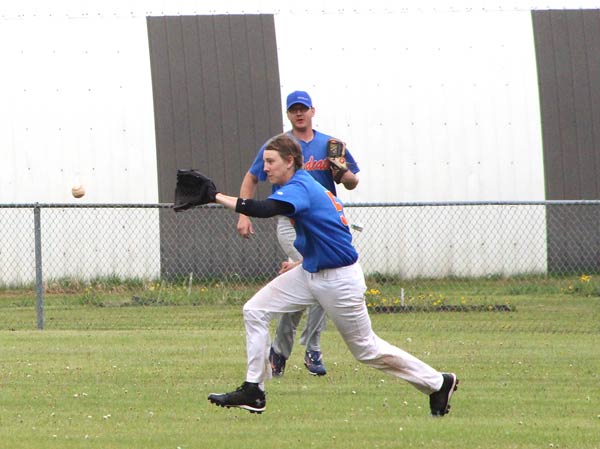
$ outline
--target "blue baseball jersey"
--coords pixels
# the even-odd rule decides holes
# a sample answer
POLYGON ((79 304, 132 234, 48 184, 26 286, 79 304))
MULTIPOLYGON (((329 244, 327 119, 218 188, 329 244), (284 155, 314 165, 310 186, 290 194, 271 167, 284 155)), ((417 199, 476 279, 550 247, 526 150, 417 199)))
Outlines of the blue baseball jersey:
POLYGON ((343 209, 342 202, 304 170, 298 170, 290 180, 268 198, 291 204, 294 208, 294 212, 288 215, 292 222, 296 231, 296 238, 294 245, 303 257, 302 267, 307 271, 314 273, 324 269, 341 267, 350 265, 356 262, 358 258, 358 254, 352 244, 352 238, 343 209))
MULTIPOLYGON (((301 146, 304 159, 304 169, 321 184, 336 195, 336 186, 329 165, 327 157, 327 143, 331 136, 313 130, 314 137, 310 142, 306 142, 296 139, 301 146)), ((263 155, 266 144, 265 142, 259 151, 249 170, 249 172, 255 176, 261 181, 265 181, 267 177, 263 169, 264 168, 263 155)), ((360 171, 356 162, 350 152, 346 149, 346 160, 349 170, 353 173, 357 173, 360 171)), ((272 191, 274 192, 281 186, 273 184, 272 191)), ((291 130, 287 133, 293 137, 291 130)))

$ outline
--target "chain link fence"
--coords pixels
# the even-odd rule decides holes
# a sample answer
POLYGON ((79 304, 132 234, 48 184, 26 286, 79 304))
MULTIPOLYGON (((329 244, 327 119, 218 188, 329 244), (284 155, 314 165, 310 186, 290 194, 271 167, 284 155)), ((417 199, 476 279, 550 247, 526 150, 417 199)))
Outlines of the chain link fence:
MULTIPOLYGON (((44 298, 59 298, 103 306, 141 304, 150 305, 209 302, 243 303, 258 288, 276 274, 284 255, 277 242, 275 219, 254 219, 255 233, 251 239, 242 239, 236 232, 237 215, 219 206, 210 205, 175 214, 169 204, 144 205, 0 204, 0 303, 31 305, 34 300, 38 310, 38 327, 43 327, 44 298)), ((594 275, 600 272, 600 201, 546 201, 542 202, 487 202, 348 204, 345 208, 368 285, 366 301, 373 311, 413 310, 432 308, 480 307, 504 310, 508 296, 546 287, 551 289, 585 288, 588 294, 599 294, 594 275)))

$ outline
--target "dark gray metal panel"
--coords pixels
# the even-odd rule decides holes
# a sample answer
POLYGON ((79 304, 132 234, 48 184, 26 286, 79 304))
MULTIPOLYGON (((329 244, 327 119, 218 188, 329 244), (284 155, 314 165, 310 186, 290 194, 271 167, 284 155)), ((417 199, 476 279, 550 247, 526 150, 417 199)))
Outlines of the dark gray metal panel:
POLYGON ((566 15, 571 66, 572 70, 575 140, 576 157, 574 161, 577 165, 573 175, 577 177, 579 190, 575 193, 582 199, 597 198, 596 180, 593 173, 593 165, 589 162, 594 160, 594 148, 592 142, 591 124, 592 112, 592 106, 590 102, 590 95, 592 83, 589 77, 586 42, 586 37, 583 31, 584 11, 574 11, 566 15))
MULTIPOLYGON (((558 11, 533 11, 532 15, 537 59, 544 153, 544 164, 547 200, 599 199, 600 191, 598 161, 600 157, 600 49, 600 16, 597 10, 562 10, 558 11)), ((597 211, 586 207, 572 208, 549 206, 546 210, 548 249, 548 271, 553 272, 596 272, 600 267, 599 256, 600 234, 598 224, 600 218, 597 211)))
MULTIPOLYGON (((248 24, 258 20, 256 16, 229 16, 229 23, 232 42, 232 47, 236 49, 235 58, 232 72, 235 100, 235 112, 238 125, 234 131, 237 138, 235 144, 225 150, 225 155, 228 160, 233 160, 235 154, 242 154, 244 142, 255 142, 254 127, 254 120, 248 120, 256 117, 253 113, 254 104, 252 92, 252 79, 253 75, 252 70, 255 61, 264 61, 264 58, 251 60, 249 56, 249 42, 248 24)), ((231 166, 227 173, 234 183, 238 184, 248 169, 248 164, 240 158, 235 158, 236 164, 231 166)), ((261 36, 260 29, 256 36, 261 36)), ((256 104, 265 102, 258 100, 256 104)), ((256 148, 252 149, 256 152, 256 148)))
POLYGON ((557 11, 550 11, 551 29, 551 41, 554 48, 555 68, 558 88, 557 97, 559 113, 558 124, 560 131, 560 150, 562 169, 563 199, 578 199, 579 185, 578 167, 579 163, 577 150, 574 93, 570 47, 568 37, 567 16, 557 11))
POLYGON ((174 157, 177 167, 187 166, 187 161, 191 159, 192 150, 190 143, 191 128, 188 98, 189 100, 189 96, 187 89, 188 85, 188 80, 186 76, 186 59, 183 45, 182 22, 182 18, 178 17, 170 23, 166 21, 168 57, 166 63, 170 70, 170 86, 173 116, 174 131, 172 147, 161 149, 161 162, 168 158, 174 157))
POLYGON ((192 272, 195 280, 220 280, 224 275, 236 280, 258 279, 269 280, 275 276, 284 255, 276 244, 275 231, 272 220, 256 220, 255 225, 256 238, 245 240, 240 245, 241 237, 236 236, 235 229, 238 216, 223 208, 209 207, 202 207, 189 210, 183 213, 176 213, 171 209, 160 209, 161 235, 161 278, 171 280, 186 279, 192 272))
POLYGON ((258 141, 263 142, 270 138, 273 130, 281 131, 281 104, 278 96, 268 86, 279 85, 278 72, 269 71, 268 67, 277 62, 272 59, 278 53, 275 44, 274 25, 272 16, 256 16, 256 20, 247 21, 247 34, 262 34, 264 39, 248 41, 248 57, 249 61, 260 60, 265 61, 264 65, 251 64, 250 68, 251 96, 249 100, 249 113, 261 118, 256 124, 254 132, 258 141), (274 73, 276 77, 269 76, 274 73))
POLYGON ((220 181, 221 185, 228 185, 228 191, 238 188, 241 181, 241 177, 234 183, 227 184, 227 180, 231 179, 227 173, 229 168, 227 162, 231 162, 232 148, 238 143, 237 126, 237 99, 235 93, 235 80, 233 75, 235 58, 230 26, 229 16, 213 16, 214 24, 213 30, 216 54, 216 70, 219 82, 219 92, 214 92, 220 99, 220 112, 219 123, 214 124, 221 132, 221 149, 211 154, 211 176, 220 181))
POLYGON ((600 269, 600 210, 597 206, 589 205, 547 205, 546 209, 547 245, 547 261, 549 273, 571 274, 598 273, 600 269))
POLYGON ((185 69, 187 84, 186 89, 188 96, 186 100, 189 105, 190 141, 190 152, 189 159, 180 161, 181 166, 193 167, 210 172, 210 166, 209 147, 205 137, 207 133, 207 121, 206 117, 208 113, 206 100, 209 95, 204 84, 203 70, 204 64, 200 48, 198 44, 200 37, 198 19, 193 16, 181 17, 182 33, 182 40, 185 63, 185 69))
MULTIPOLYGON (((264 41, 263 40, 265 59, 266 63, 264 68, 266 79, 266 86, 275 85, 280 85, 279 72, 267 70, 267 68, 277 64, 277 56, 278 50, 276 45, 276 41, 274 21, 274 16, 262 16, 262 21, 264 41)), ((269 120, 270 129, 274 129, 280 131, 282 130, 281 111, 281 100, 279 90, 273 91, 267 88, 265 91, 265 98, 268 98, 269 120)))
MULTIPOLYGON (((160 202, 173 202, 176 168, 198 168, 214 179, 218 187, 224 192, 237 195, 242 179, 260 146, 268 137, 282 130, 280 87, 273 15, 209 15, 147 18, 153 85, 160 202)), ((199 276, 209 275, 213 268, 226 266, 239 273, 234 264, 243 263, 249 275, 260 273, 273 274, 283 255, 275 239, 274 220, 255 221, 256 235, 254 244, 246 245, 240 250, 221 239, 215 239, 214 228, 225 229, 231 239, 238 238, 232 218, 237 216, 209 213, 217 220, 206 227, 198 226, 198 231, 182 242, 177 227, 186 220, 166 211, 161 211, 161 254, 163 274, 173 277, 193 271, 199 276), (199 255, 196 248, 211 248, 199 255)), ((270 192, 270 185, 260 185, 259 194, 263 197, 270 192)))
MULTIPOLYGON (((241 180, 260 146, 266 139, 282 130, 280 90, 273 16, 255 15, 219 15, 215 16, 185 16, 148 18, 148 24, 153 82, 159 183, 159 202, 172 202, 175 168, 191 167, 199 168, 212 177, 223 191, 238 193, 241 180)), ((268 186, 261 186, 260 192, 263 196, 269 191, 268 186)))
POLYGON ((164 17, 151 17, 147 19, 153 90, 153 94, 158 173, 158 185, 159 201, 172 202, 173 190, 174 177, 177 166, 177 162, 174 157, 161 157, 166 149, 172 148, 175 132, 174 127, 171 94, 170 88, 157 88, 161 86, 170 86, 170 68, 166 62, 169 58, 166 21, 164 17))
POLYGON ((552 27, 549 13, 538 11, 533 11, 532 16, 534 32, 538 78, 543 143, 546 199, 556 199, 564 197, 563 184, 563 167, 561 153, 561 136, 559 123, 558 88, 555 66, 554 50, 552 44, 552 27))
MULTIPOLYGON (((248 35, 262 34, 262 40, 248 40, 249 57, 251 61, 260 60, 264 64, 251 64, 252 96, 252 115, 258 119, 255 123, 255 146, 257 150, 268 139, 283 130, 282 113, 282 102, 280 92, 280 79, 278 70, 270 70, 270 67, 278 67, 277 57, 278 51, 276 41, 274 15, 258 15, 256 20, 248 22, 248 35), (275 90, 273 86, 278 86, 275 90)), ((267 196, 272 192, 269 183, 259 183, 258 197, 262 198, 267 196)), ((247 168, 254 159, 255 153, 245 161, 247 168)))
POLYGON ((600 197, 600 85, 600 10, 594 10, 583 13, 583 31, 585 38, 585 52, 587 65, 589 85, 589 102, 591 110, 590 123, 590 142, 589 146, 590 150, 587 158, 586 167, 594 172, 590 174, 594 181, 595 191, 588 197, 596 199, 600 197))
MULTIPOLYGON (((220 154, 214 154, 215 150, 221 150, 223 146, 222 136, 221 99, 219 93, 221 89, 220 77, 217 69, 217 55, 215 37, 215 24, 211 17, 194 17, 197 23, 198 37, 197 45, 199 54, 201 78, 198 82, 202 84, 204 95, 197 100, 203 109, 203 115, 204 135, 199 135, 198 139, 204 142, 206 155, 206 173, 213 175, 216 171, 213 165, 222 164, 220 154)), ((201 164, 198 168, 205 166, 201 164)))
POLYGON ((600 35, 599 11, 595 10, 532 11, 539 82, 544 148, 544 162, 547 199, 597 199, 600 195, 600 149, 598 137, 600 132, 600 35))

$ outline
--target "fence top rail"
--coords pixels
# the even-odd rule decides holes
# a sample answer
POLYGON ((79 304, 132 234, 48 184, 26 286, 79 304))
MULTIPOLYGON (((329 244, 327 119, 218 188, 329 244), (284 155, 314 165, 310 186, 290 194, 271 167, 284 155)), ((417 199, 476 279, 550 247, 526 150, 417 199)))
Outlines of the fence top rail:
POLYGON ((0 208, 29 208, 27 209, 36 208, 173 208, 173 203, 150 203, 146 204, 138 203, 83 203, 79 204, 69 203, 24 203, 2 204, 0 202, 0 208))
POLYGON ((398 202, 376 203, 372 202, 352 203, 345 203, 344 207, 410 207, 433 206, 515 206, 526 205, 533 206, 560 205, 600 205, 600 200, 546 200, 524 201, 510 201, 449 201, 427 202, 398 202))
MULTIPOLYGON (((600 200, 541 200, 537 201, 457 201, 435 202, 367 202, 345 203, 345 207, 412 207, 467 206, 523 206, 572 205, 600 205, 600 200)), ((154 208, 169 209, 173 207, 173 203, 84 203, 80 204, 68 203, 0 203, 0 209, 5 208, 25 208, 29 209, 42 208, 154 208)), ((210 205, 197 206, 205 208, 222 207, 216 204, 208 204, 210 205)))

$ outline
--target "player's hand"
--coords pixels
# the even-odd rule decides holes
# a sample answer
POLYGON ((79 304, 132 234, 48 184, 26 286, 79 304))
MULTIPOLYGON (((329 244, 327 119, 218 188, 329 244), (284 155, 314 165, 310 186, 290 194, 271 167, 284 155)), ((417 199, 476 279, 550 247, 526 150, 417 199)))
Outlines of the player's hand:
POLYGON ((247 239, 254 233, 253 225, 249 217, 241 214, 240 213, 237 225, 237 230, 240 236, 247 239))
POLYGON ((291 262, 289 261, 285 261, 283 262, 282 262, 280 270, 278 274, 282 274, 288 271, 289 271, 302 263, 302 261, 291 262))

